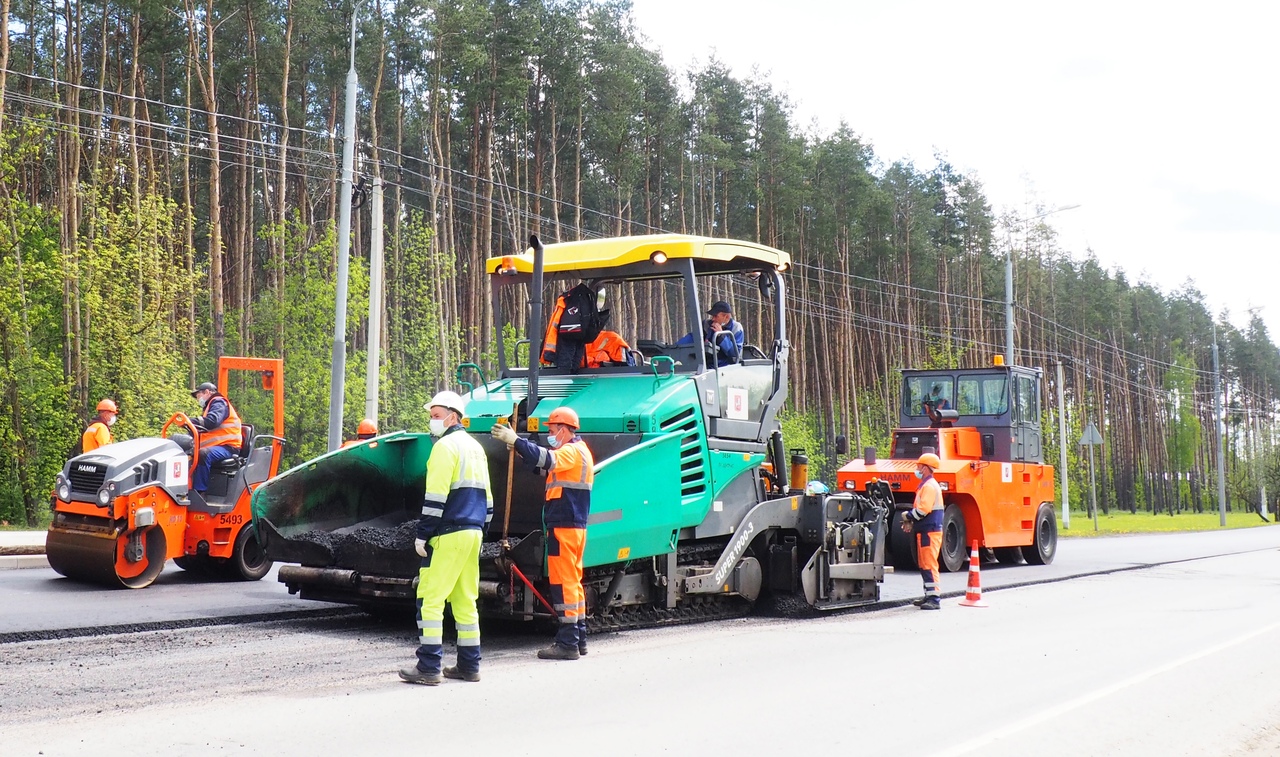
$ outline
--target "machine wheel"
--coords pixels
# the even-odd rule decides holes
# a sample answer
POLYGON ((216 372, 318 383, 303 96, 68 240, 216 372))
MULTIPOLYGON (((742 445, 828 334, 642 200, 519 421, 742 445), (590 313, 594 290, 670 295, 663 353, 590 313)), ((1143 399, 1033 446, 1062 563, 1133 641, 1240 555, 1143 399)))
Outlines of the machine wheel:
POLYGON ((969 556, 966 539, 966 528, 963 514, 959 506, 955 504, 948 504, 944 511, 942 528, 943 540, 942 548, 939 557, 939 566, 941 570, 949 572, 957 572, 967 569, 969 556))
POLYGON ((1022 553, 1028 563, 1035 565, 1048 565, 1052 562, 1056 554, 1057 531, 1056 518, 1052 505, 1046 502, 1041 504, 1037 514, 1035 525, 1035 539, 1033 544, 1021 548, 1022 553))
POLYGON ((999 563, 1007 565, 1016 565, 1024 563, 1024 559, 1021 547, 999 547, 994 549, 996 559, 999 563))
POLYGON ((232 580, 258 581, 269 572, 273 564, 258 541, 255 528, 250 523, 242 527, 235 541, 233 552, 226 566, 232 580))
POLYGON ((167 542, 163 530, 156 525, 142 529, 125 533, 114 539, 105 539, 96 535, 60 530, 51 530, 46 538, 46 557, 54 570, 63 576, 137 590, 149 586, 163 570, 167 559, 167 542))
POLYGON ((894 511, 890 517, 889 528, 889 541, 890 555, 894 568, 901 570, 918 570, 915 540, 913 536, 901 530, 901 522, 904 511, 894 511))

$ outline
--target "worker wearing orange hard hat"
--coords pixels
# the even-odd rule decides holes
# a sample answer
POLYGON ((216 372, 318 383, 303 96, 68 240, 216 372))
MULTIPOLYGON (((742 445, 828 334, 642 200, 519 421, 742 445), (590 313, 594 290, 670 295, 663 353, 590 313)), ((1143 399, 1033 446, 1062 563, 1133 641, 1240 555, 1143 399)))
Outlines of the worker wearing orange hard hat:
POLYGON ((542 447, 529 440, 519 438, 513 428, 497 423, 491 431, 492 435, 517 451, 525 462, 546 475, 544 521, 546 532, 547 566, 552 604, 560 622, 554 643, 538 652, 539 659, 575 660, 586 653, 586 615, 585 594, 582 586, 583 558, 594 473, 594 459, 588 447, 579 435, 580 419, 573 409, 561 406, 554 409, 548 417, 548 447, 542 447))
POLYGON ((921 610, 940 610, 940 588, 939 557, 942 544, 942 522, 944 510, 941 487, 934 477, 934 471, 942 465, 939 457, 930 451, 918 457, 915 474, 921 481, 917 488, 913 508, 902 513, 902 529, 914 534, 917 545, 917 557, 924 587, 924 597, 915 603, 921 610))
POLYGON ((81 445, 83 453, 88 453, 113 442, 113 436, 109 428, 115 423, 118 413, 118 407, 112 399, 104 398, 96 406, 96 415, 94 420, 82 435, 81 445))
POLYGON ((358 426, 356 438, 344 441, 340 448, 344 448, 358 444, 366 440, 373 438, 378 435, 378 428, 376 424, 373 420, 367 418, 362 420, 358 426))

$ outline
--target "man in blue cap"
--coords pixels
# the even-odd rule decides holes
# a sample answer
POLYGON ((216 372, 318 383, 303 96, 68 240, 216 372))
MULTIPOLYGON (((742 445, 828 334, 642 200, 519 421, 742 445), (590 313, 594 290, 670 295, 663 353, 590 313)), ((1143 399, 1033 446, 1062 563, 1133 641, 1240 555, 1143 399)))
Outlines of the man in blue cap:
MULTIPOLYGON (((744 343, 744 332, 740 324, 733 319, 730 305, 724 301, 716 301, 708 312, 709 318, 703 322, 703 337, 705 342, 715 350, 717 367, 735 364, 740 360, 744 343)), ((694 334, 690 333, 681 338, 676 345, 694 345, 694 334)))

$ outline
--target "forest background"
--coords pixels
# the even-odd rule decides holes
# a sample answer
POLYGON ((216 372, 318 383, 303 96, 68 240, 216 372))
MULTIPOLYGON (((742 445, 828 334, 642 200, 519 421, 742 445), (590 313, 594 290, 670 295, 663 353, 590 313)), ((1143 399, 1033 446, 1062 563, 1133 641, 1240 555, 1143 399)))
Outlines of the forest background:
MULTIPOLYGON (((1256 314, 1242 330, 1210 309, 1192 282, 1171 293, 1106 267, 1088 251, 1061 250, 1043 206, 1018 216, 993 212, 977 175, 959 173, 940 155, 931 168, 881 160, 850 124, 825 134, 796 124, 791 103, 766 79, 736 76, 715 59, 679 75, 637 34, 627 3, 583 0, 371 0, 357 11, 358 173, 387 185, 384 218, 371 219, 367 204, 354 215, 347 344, 346 427, 350 433, 363 411, 369 228, 384 226, 387 252, 380 419, 382 429, 425 429, 424 401, 466 360, 495 364, 493 313, 480 263, 489 255, 519 250, 532 230, 548 241, 665 231, 751 239, 789 251, 796 262, 788 277, 794 350, 787 445, 805 446, 823 477, 836 468, 835 437, 885 450, 903 368, 980 366, 1004 348, 1004 257, 1015 259, 1017 360, 1044 370, 1045 459, 1058 460, 1056 361, 1064 363, 1069 474, 1076 503, 1089 478, 1077 440, 1089 421, 1102 431, 1097 480, 1101 507, 1169 514, 1215 507, 1214 339, 1220 347, 1228 496, 1232 509, 1256 508, 1261 487, 1280 494, 1274 418, 1280 379, 1280 353, 1256 314)), ((195 409, 188 389, 213 376, 219 354, 284 357, 289 464, 323 452, 327 425, 343 101, 352 8, 349 2, 282 0, 92 2, 0 0, 0 521, 38 527, 47 521, 49 488, 102 396, 121 405, 117 439, 153 435, 171 411, 195 409)), ((265 408, 244 383, 233 393, 245 416, 265 418, 265 408)), ((629 323, 649 322, 662 303, 639 302, 624 313, 629 323)), ((728 292, 751 330, 750 288, 728 292)))

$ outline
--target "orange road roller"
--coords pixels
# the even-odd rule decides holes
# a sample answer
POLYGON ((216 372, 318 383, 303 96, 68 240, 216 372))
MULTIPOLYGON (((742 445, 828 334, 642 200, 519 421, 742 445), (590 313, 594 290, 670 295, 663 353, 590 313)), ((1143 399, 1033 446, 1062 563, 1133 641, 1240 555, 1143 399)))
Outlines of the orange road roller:
POLYGON ((203 496, 191 488, 193 473, 200 462, 202 430, 184 413, 173 413, 156 437, 117 442, 71 459, 57 477, 52 504, 53 519, 46 537, 46 555, 52 569, 66 577, 128 588, 143 588, 153 583, 170 558, 183 570, 234 580, 259 580, 273 565, 260 546, 249 507, 254 489, 278 473, 283 447, 283 363, 277 359, 224 357, 219 360, 218 392, 226 396, 230 371, 253 371, 261 374, 262 394, 271 393, 274 425, 273 434, 257 434, 252 424, 242 420, 240 446, 234 455, 211 465, 208 488, 203 496))

